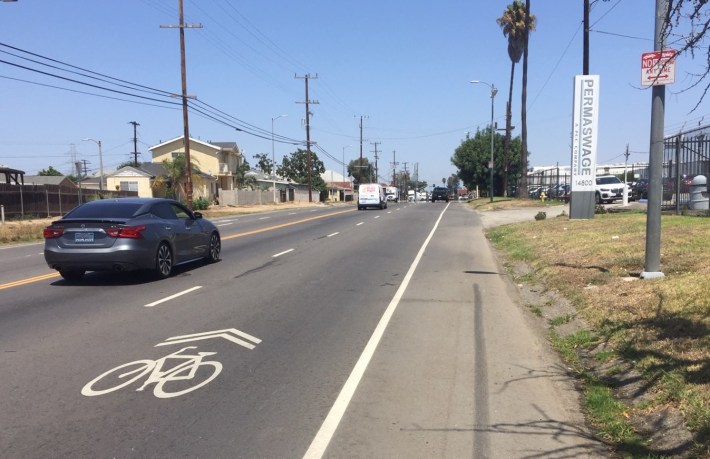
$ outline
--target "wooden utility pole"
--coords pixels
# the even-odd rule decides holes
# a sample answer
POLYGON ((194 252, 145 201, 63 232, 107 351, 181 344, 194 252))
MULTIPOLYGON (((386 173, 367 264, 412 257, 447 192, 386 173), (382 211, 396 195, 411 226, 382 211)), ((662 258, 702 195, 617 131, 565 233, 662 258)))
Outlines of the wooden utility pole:
POLYGON ((380 142, 371 142, 371 143, 375 148, 374 152, 375 164, 375 179, 373 183, 378 183, 379 178, 378 171, 378 145, 382 143, 380 142))
POLYGON ((306 108, 306 114, 305 123, 307 140, 306 138, 307 156, 308 182, 308 190, 309 202, 313 202, 312 197, 312 176, 311 155, 310 126, 310 117, 309 104, 317 104, 320 102, 309 100, 309 79, 316 79, 318 78, 317 74, 314 76, 307 74, 302 77, 296 75, 295 78, 301 78, 305 80, 305 101, 296 103, 304 103, 306 108))
POLYGON ((188 208, 192 209, 193 191, 190 149, 188 114, 186 72, 184 28, 202 28, 202 24, 184 24, 183 0, 178 0, 179 16, 179 25, 161 25, 160 28, 179 28, 181 60, 182 104, 184 131, 184 144, 186 167, 186 199, 188 208))
POLYGON ((135 121, 132 121, 128 123, 133 125, 134 136, 133 137, 134 148, 133 152, 134 158, 134 166, 138 168, 138 159, 137 138, 137 126, 141 125, 135 121))

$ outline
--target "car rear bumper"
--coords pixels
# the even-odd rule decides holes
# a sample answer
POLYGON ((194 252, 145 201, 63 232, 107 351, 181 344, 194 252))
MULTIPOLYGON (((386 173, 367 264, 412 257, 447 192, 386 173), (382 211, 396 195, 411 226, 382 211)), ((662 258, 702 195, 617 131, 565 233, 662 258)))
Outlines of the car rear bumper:
POLYGON ((151 269, 155 267, 155 255, 149 255, 155 252, 123 246, 101 249, 65 249, 55 246, 45 247, 44 253, 45 261, 50 268, 58 270, 76 270, 81 269, 87 271, 125 271, 151 269))

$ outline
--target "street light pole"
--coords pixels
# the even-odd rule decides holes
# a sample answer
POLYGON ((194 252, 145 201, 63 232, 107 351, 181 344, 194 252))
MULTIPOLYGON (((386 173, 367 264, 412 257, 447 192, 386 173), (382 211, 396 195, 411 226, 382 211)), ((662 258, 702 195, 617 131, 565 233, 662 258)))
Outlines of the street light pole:
POLYGON ((104 191, 103 186, 104 175, 102 155, 102 145, 100 140, 96 140, 91 138, 86 138, 82 140, 85 141, 91 141, 97 144, 99 152, 100 171, 99 188, 101 194, 104 191))
POLYGON ((490 169, 490 202, 493 203, 493 193, 494 195, 493 186, 494 144, 494 100, 497 90, 494 85, 481 81, 477 80, 473 80, 469 83, 477 84, 478 83, 484 84, 490 87, 491 91, 491 122, 490 126, 491 132, 491 145, 489 171, 490 169))
MULTIPOLYGON (((353 145, 349 145, 342 147, 343 165, 343 174, 342 172, 343 183, 345 183, 345 149, 352 146, 353 145)), ((343 185, 343 200, 345 203, 346 199, 346 197, 345 188, 343 185)))
POLYGON ((271 137, 272 143, 272 176, 273 198, 274 204, 276 204, 276 195, 275 172, 275 165, 274 142, 274 121, 279 118, 289 116, 284 114, 285 115, 281 115, 274 117, 270 120, 272 121, 271 137))

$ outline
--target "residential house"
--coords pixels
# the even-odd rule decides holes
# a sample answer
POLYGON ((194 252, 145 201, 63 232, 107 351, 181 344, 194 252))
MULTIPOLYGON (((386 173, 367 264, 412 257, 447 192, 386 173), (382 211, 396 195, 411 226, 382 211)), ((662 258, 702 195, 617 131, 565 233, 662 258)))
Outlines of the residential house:
MULTIPOLYGON (((190 152, 191 164, 201 173, 193 179, 193 197, 202 197, 207 199, 211 202, 219 196, 221 190, 232 190, 237 188, 237 170, 242 163, 243 159, 236 142, 207 142, 190 138, 190 152)), ((165 160, 172 160, 180 155, 185 155, 184 140, 184 135, 159 144, 150 148, 153 163, 161 164, 165 160)))
POLYGON ((320 175, 325 183, 328 190, 329 201, 337 201, 335 202, 349 201, 353 201, 353 181, 345 178, 342 174, 332 170, 327 170, 320 175))

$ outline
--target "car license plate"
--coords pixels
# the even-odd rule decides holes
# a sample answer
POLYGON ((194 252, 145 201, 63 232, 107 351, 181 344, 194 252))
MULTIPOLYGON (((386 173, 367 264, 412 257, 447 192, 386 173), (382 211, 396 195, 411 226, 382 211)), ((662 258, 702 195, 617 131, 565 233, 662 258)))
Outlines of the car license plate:
POLYGON ((92 232, 78 232, 76 233, 75 234, 75 243, 93 243, 94 241, 94 233, 92 232))

